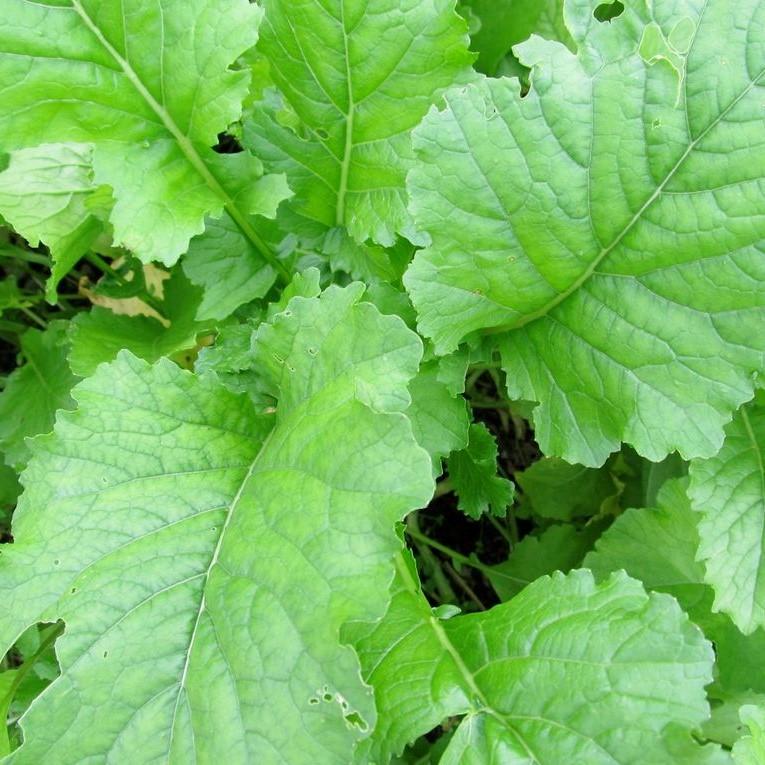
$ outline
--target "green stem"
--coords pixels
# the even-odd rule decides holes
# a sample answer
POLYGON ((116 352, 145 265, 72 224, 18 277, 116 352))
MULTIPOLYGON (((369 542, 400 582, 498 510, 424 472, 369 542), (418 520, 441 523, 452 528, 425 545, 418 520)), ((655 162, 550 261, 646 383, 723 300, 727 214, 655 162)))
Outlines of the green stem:
POLYGON ((525 586, 528 583, 522 579, 508 575, 476 560, 468 557, 459 552, 428 537, 417 529, 407 525, 407 534, 416 540, 442 553, 463 564, 480 571, 485 574, 506 579, 517 583, 521 583, 525 586))
POLYGON ((0 257, 15 259, 50 267, 51 263, 48 257, 36 253, 32 253, 10 244, 0 245, 0 257))
POLYGON ((490 514, 485 517, 487 517, 489 521, 506 541, 512 550, 514 543, 509 532, 503 526, 499 521, 499 520, 490 514))
POLYGON ((13 699, 18 688, 25 677, 37 661, 57 638, 63 633, 64 627, 63 623, 52 627, 40 644, 37 651, 18 668, 11 684, 6 694, 0 702, 0 709, 7 708, 13 699))
MULTIPOLYGON (((107 274, 123 286, 130 286, 130 282, 126 279, 99 255, 92 252, 85 255, 86 259, 103 272, 107 274)), ((146 290, 141 290, 136 296, 143 302, 157 312, 162 318, 167 319, 162 307, 162 303, 158 300, 146 290)))
POLYGON ((32 311, 28 308, 24 306, 19 306, 19 310, 30 319, 44 330, 47 326, 46 322, 39 317, 32 311))
MULTIPOLYGON (((443 603, 456 602, 457 598, 447 578, 444 574, 441 568, 441 563, 435 555, 425 546, 416 545, 419 554, 424 563, 428 565, 432 571, 433 581, 439 600, 443 603)), ((416 516, 412 513, 407 520, 407 530, 413 538, 415 533, 420 534, 416 516)))

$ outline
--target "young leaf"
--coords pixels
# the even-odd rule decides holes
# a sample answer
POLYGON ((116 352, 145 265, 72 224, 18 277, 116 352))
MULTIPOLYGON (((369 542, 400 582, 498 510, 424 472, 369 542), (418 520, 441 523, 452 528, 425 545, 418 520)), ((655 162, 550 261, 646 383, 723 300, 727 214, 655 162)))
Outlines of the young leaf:
POLYGON ((458 498, 458 508, 476 520, 486 513, 501 517, 505 515, 507 508, 513 501, 514 491, 513 484, 507 479, 497 475, 497 463, 498 449, 494 437, 482 423, 470 424, 468 447, 451 454, 448 460, 448 474, 458 498))
POLYGON ((67 327, 64 322, 52 322, 45 331, 30 329, 21 336, 21 356, 24 362, 10 374, 4 390, 0 394, 0 451, 5 453, 6 462, 11 466, 24 467, 29 456, 29 447, 25 440, 30 437, 49 432, 52 428, 56 411, 60 409, 70 409, 74 404, 70 392, 77 379, 72 373, 67 362, 68 344, 66 336, 67 327))
POLYGON ((765 392, 759 391, 753 403, 744 406, 726 429, 726 439, 720 453, 708 460, 693 460, 690 469, 691 482, 689 491, 694 509, 702 514, 699 524, 700 541, 698 557, 706 566, 706 580, 715 590, 715 610, 726 612, 746 635, 765 624, 765 475, 765 392))
POLYGON ((89 204, 93 199, 96 186, 93 180, 92 161, 92 147, 86 144, 48 144, 42 146, 16 151, 11 154, 8 167, 0 175, 0 213, 33 247, 43 242, 50 250, 53 262, 46 292, 47 301, 55 303, 57 285, 94 242, 105 228, 89 204))
POLYGON ((345 621, 378 619, 387 602, 391 560, 399 545, 392 527, 405 513, 427 501, 433 489, 429 456, 416 444, 402 410, 408 405, 407 384, 418 368, 422 343, 401 321, 360 302, 361 284, 345 289, 331 288, 318 299, 296 298, 258 333, 256 348, 264 381, 279 399, 275 415, 258 415, 246 397, 232 393, 210 377, 195 377, 163 359, 152 367, 125 352, 77 386, 78 410, 60 417, 53 434, 35 441, 35 456, 25 474, 26 491, 14 519, 14 544, 1 548, 0 583, 4 607, 0 613, 0 645, 8 646, 26 625, 44 618, 63 618, 67 628, 57 647, 62 673, 22 720, 25 743, 12 757, 13 764, 133 759, 139 741, 141 759, 185 763, 226 759, 239 762, 350 763, 354 745, 374 723, 374 708, 353 651, 339 642, 345 621))
POLYGON ((528 765, 544 762, 580 762, 589 765, 647 762, 654 764, 676 762, 661 732, 672 722, 687 732, 709 715, 703 687, 711 679, 712 649, 668 595, 646 595, 640 584, 620 573, 598 587, 586 570, 539 579, 510 602, 485 612, 440 620, 424 602, 408 569, 400 564, 394 599, 383 622, 356 643, 367 678, 375 689, 380 721, 372 741, 372 761, 381 761, 436 724, 441 714, 465 715, 441 762, 528 765))
MULTIPOLYGON (((0 146, 7 150, 60 141, 94 144, 95 183, 111 185, 116 201, 111 216, 115 241, 146 261, 157 260, 171 266, 187 248, 190 237, 203 232, 205 215, 220 216, 224 209, 256 246, 261 244, 248 216, 273 210, 275 201, 269 199, 263 210, 261 195, 249 191, 258 188, 262 168, 257 160, 245 154, 224 157, 211 151, 218 134, 239 118, 248 83, 248 73, 229 69, 240 54, 256 43, 260 10, 245 0, 161 0, 150 5, 138 0, 104 4, 98 0, 58 0, 52 6, 18 0, 6 0, 0 34, 0 89, 3 93, 3 109, 0 115, 0 146)), ((286 189, 283 182, 277 192, 283 200, 286 189)))
POLYGON ((752 372, 765 367, 765 273, 765 222, 760 202, 765 174, 765 132, 762 128, 761 88, 765 78, 765 48, 761 40, 765 9, 761 1, 698 3, 670 0, 629 4, 620 17, 602 25, 592 15, 598 0, 577 0, 567 5, 566 19, 579 53, 536 37, 514 48, 524 63, 532 67, 532 91, 523 99, 514 79, 487 80, 447 92, 444 111, 432 110, 413 135, 419 161, 408 176, 412 213, 419 227, 431 236, 432 244, 416 256, 404 279, 419 315, 419 327, 445 354, 475 330, 497 333, 511 398, 539 402, 534 412, 535 435, 545 454, 596 467, 624 440, 649 459, 659 460, 675 449, 686 458, 711 456, 719 449, 730 414, 753 394, 752 372))
POLYGON ((263 158, 269 170, 285 172, 296 195, 289 207, 316 230, 343 225, 359 243, 369 239, 388 247, 394 244, 396 233, 414 234, 406 209, 405 176, 413 161, 410 132, 444 88, 471 76, 466 25, 454 10, 454 0, 405 0, 396 4, 385 0, 333 0, 323 3, 289 0, 264 0, 265 17, 258 49, 269 59, 271 76, 297 117, 298 126, 292 130, 266 102, 258 105, 245 125, 244 142, 263 158))

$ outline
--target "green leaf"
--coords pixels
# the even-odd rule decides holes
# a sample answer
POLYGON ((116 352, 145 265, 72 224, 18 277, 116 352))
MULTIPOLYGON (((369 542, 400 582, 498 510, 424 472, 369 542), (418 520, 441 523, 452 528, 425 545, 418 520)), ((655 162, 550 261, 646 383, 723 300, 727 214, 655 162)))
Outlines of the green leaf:
POLYGON ((507 508, 513 501, 514 491, 513 484, 507 479, 497 475, 497 464, 498 448, 494 437, 483 423, 470 424, 467 447, 451 454, 448 460, 448 471, 450 480, 457 495, 459 509, 476 520, 486 513, 501 517, 505 515, 507 508))
POLYGON ((540 577, 558 571, 565 573, 580 566, 585 555, 591 549, 602 528, 596 524, 591 524, 580 530, 569 524, 556 524, 546 529, 538 536, 527 535, 513 549, 507 561, 491 567, 487 573, 492 586, 501 600, 506 601, 517 595, 520 591, 540 577))
POLYGON ((0 451, 4 452, 7 464, 20 468, 26 464, 29 454, 29 447, 24 439, 51 431, 57 409, 70 409, 74 404, 69 393, 77 379, 72 373, 67 362, 68 344, 66 338, 67 325, 63 322, 52 322, 45 331, 30 329, 21 336, 21 353, 24 363, 9 375, 5 388, 0 395, 0 451))
MULTIPOLYGON (((204 289, 204 297, 196 315, 199 320, 226 318, 240 306, 256 299, 264 297, 277 279, 277 270, 264 259, 257 246, 244 235, 240 227, 228 216, 224 216, 219 220, 208 220, 205 232, 191 240, 188 252, 183 260, 183 269, 190 280, 204 289)), ((291 195, 282 175, 267 175, 257 181, 255 188, 263 200, 257 205, 261 215, 274 218, 279 203, 291 195)))
POLYGON ((0 40, 0 89, 4 93, 0 127, 0 145, 7 150, 60 141, 93 144, 94 182, 112 187, 116 201, 111 215, 115 243, 134 251, 144 261, 156 260, 171 266, 187 248, 190 237, 203 232, 205 215, 220 216, 225 209, 258 248, 261 243, 248 216, 273 210, 273 199, 262 210, 258 196, 244 190, 257 187, 262 168, 257 160, 245 154, 224 157, 211 151, 218 134, 239 118, 249 79, 247 71, 233 71, 228 67, 256 41, 260 10, 245 0, 161 0, 148 6, 143 0, 104 4, 98 0, 58 0, 53 6, 19 0, 6 1, 0 40))
POLYGON ((618 490, 608 468, 593 469, 578 465, 572 465, 560 459, 552 457, 540 460, 515 476, 517 482, 523 492, 526 503, 535 514, 543 518, 568 521, 578 517, 596 515, 600 510, 602 505, 617 495, 618 490))
POLYGON ((198 334, 210 327, 209 323, 196 322, 196 313, 201 300, 201 291, 191 285, 180 270, 176 270, 163 286, 164 291, 162 306, 166 318, 162 320, 149 316, 133 316, 117 314, 107 308, 96 306, 89 311, 80 313, 72 320, 70 330, 71 350, 68 358, 73 371, 80 376, 91 375, 100 363, 113 360, 121 349, 127 349, 137 356, 152 362, 164 356, 170 356, 178 352, 194 348, 198 334))
POLYGON ((765 707, 749 705, 744 705, 740 711, 741 722, 748 726, 751 735, 743 737, 733 747, 733 758, 737 765, 765 765, 765 707))
POLYGON ((406 209, 405 176, 413 161, 410 133, 443 89, 471 77, 466 25, 454 10, 454 0, 436 0, 427 3, 411 0, 393 4, 385 0, 331 0, 325 3, 285 0, 267 0, 259 50, 268 58, 272 77, 292 111, 289 121, 283 118, 281 104, 272 107, 268 101, 258 104, 244 128, 245 143, 263 158, 269 170, 285 172, 296 195, 289 208, 310 232, 343 225, 359 243, 369 239, 388 247, 394 244, 396 233, 415 235, 406 209))
POLYGON ((479 53, 477 67, 482 71, 491 75, 495 74, 502 58, 510 51, 513 46, 534 34, 550 39, 560 41, 573 49, 574 45, 563 20, 563 0, 462 0, 480 20, 480 26, 476 33, 471 36, 472 48, 479 53))
POLYGON ((441 460, 452 452, 467 447, 470 422, 466 400, 461 396, 455 395, 438 379, 442 373, 440 360, 433 360, 423 364, 418 374, 412 381, 409 387, 412 403, 407 412, 417 441, 431 455, 435 476, 442 472, 441 460))
POLYGON ((728 614, 745 635, 765 625, 765 475, 765 392, 759 391, 754 402, 743 407, 726 430, 726 440, 719 454, 707 460, 693 460, 690 469, 691 482, 689 491, 694 509, 700 513, 698 559, 704 562, 706 570, 705 580, 715 589, 714 609, 728 614))
POLYGON ((0 549, 0 585, 5 608, 0 611, 0 644, 7 645, 26 625, 43 617, 64 619, 67 629, 57 645, 62 674, 23 718, 25 744, 9 761, 15 763, 152 760, 185 763, 227 759, 234 762, 350 763, 355 744, 374 723, 374 707, 352 648, 340 644, 340 629, 347 621, 378 619, 387 602, 391 561, 400 546, 392 527, 404 514, 428 501, 433 489, 429 457, 416 443, 402 410, 409 404, 406 386, 420 364, 421 342, 398 318, 381 316, 373 306, 361 302, 362 284, 330 289, 319 298, 296 298, 257 333, 256 351, 264 381, 279 399, 275 415, 259 415, 244 396, 233 394, 210 377, 196 377, 163 360, 152 367, 125 352, 76 387, 77 410, 59 417, 54 434, 35 441, 35 456, 25 474, 26 491, 14 519, 15 544, 0 549))
POLYGON ((53 262, 50 278, 47 283, 46 296, 49 302, 55 303, 57 285, 95 241, 105 228, 92 209, 96 186, 93 179, 92 160, 92 146, 85 144, 48 144, 12 152, 8 167, 0 175, 0 214, 35 248, 42 241, 50 250, 53 262))
POLYGON ((598 586, 587 571, 541 578, 509 602, 484 613, 459 616, 443 621, 430 613, 407 567, 400 564, 394 599, 384 620, 356 643, 367 678, 375 688, 379 719, 371 761, 386 761, 385 756, 436 725, 443 715, 465 715, 440 762, 515 765, 541 763, 676 763, 661 733, 670 722, 687 732, 709 715, 703 687, 711 678, 712 648, 668 595, 646 595, 640 584, 620 573, 598 586))
POLYGON ((677 598, 683 608, 715 644, 717 661, 715 697, 747 690, 765 693, 765 667, 761 661, 765 651, 765 632, 759 630, 748 636, 743 635, 726 615, 712 613, 713 591, 705 582, 705 566, 695 559, 699 548, 699 514, 693 511, 686 493, 687 479, 666 482, 659 493, 656 508, 629 509, 618 518, 596 543, 595 550, 587 555, 583 564, 600 577, 606 577, 615 571, 624 570, 631 576, 641 580, 647 588, 669 593, 677 598))
POLYGON ((522 62, 532 67, 532 91, 522 99, 516 80, 487 80, 447 92, 444 111, 432 110, 413 134, 419 161, 408 176, 412 215, 433 242, 416 256, 404 279, 419 315, 419 328, 446 354, 473 332, 489 331, 497 335, 511 399, 539 402, 534 412, 535 435, 545 455, 597 467, 624 441, 655 462, 676 449, 686 458, 712 456, 722 445, 724 424, 753 391, 753 371, 765 368, 765 257, 765 222, 760 203, 765 174, 765 134, 762 130, 761 86, 765 75, 765 47, 761 43, 765 6, 758 0, 730 4, 667 0, 630 4, 620 17, 602 25, 592 15, 598 0, 574 0, 567 5, 566 21, 579 53, 536 37, 514 48, 522 62), (644 61, 639 48, 648 33, 664 40, 665 56, 644 61))

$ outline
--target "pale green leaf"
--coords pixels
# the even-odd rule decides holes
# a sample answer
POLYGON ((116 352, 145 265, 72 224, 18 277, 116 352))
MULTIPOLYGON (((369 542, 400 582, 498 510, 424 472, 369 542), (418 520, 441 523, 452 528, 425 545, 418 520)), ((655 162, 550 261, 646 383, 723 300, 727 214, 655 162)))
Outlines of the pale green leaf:
POLYGON ((80 313, 72 320, 70 327, 71 350, 69 354, 69 360, 72 370, 81 377, 92 373, 100 363, 113 360, 121 349, 129 349, 134 355, 152 362, 163 356, 169 356, 195 347, 198 333, 210 328, 210 323, 198 322, 195 317, 201 298, 201 290, 191 285, 180 270, 176 270, 163 286, 163 298, 161 306, 166 317, 161 320, 150 316, 133 316, 116 314, 108 308, 96 306, 89 311, 80 313))
POLYGON ((21 365, 9 375, 6 385, 0 396, 0 451, 4 452, 6 461, 11 466, 22 467, 26 464, 30 449, 24 439, 51 431, 57 409, 70 409, 74 404, 69 393, 77 379, 72 373, 67 362, 68 344, 66 338, 67 328, 65 322, 54 322, 44 331, 29 328, 21 338, 21 365))
POLYGON ((750 735, 742 738, 733 746, 733 759, 737 765, 765 765, 765 707, 761 706, 746 705, 741 708, 740 713, 741 722, 749 727, 750 735))
POLYGON ((726 615, 712 612, 713 591, 705 582, 705 566, 696 560, 699 545, 699 514, 692 511, 686 492, 687 479, 666 482, 658 494, 657 507, 626 510, 596 543, 595 550, 587 555, 583 564, 600 577, 605 577, 615 571, 624 570, 631 576, 641 580, 647 588, 669 593, 677 598, 683 608, 715 644, 717 664, 715 697, 748 690, 765 693, 765 666, 762 661, 765 651, 765 632, 761 629, 745 637, 726 615))
POLYGON ((46 296, 49 302, 55 303, 57 285, 100 235, 104 227, 89 205, 96 189, 92 167, 92 147, 86 144, 48 144, 32 148, 22 149, 11 154, 8 166, 0 175, 0 214, 33 246, 43 243, 49 248, 52 258, 51 276, 47 285, 46 296))
POLYGON ((414 234, 406 209, 405 176, 413 161, 410 132, 444 88, 471 76, 466 25, 454 10, 454 0, 406 0, 394 3, 389 0, 264 0, 265 17, 258 48, 269 59, 271 75, 293 113, 287 119, 267 101, 257 105, 245 125, 244 142, 263 158, 269 170, 285 172, 296 195, 289 208, 311 230, 344 226, 359 243, 369 239, 388 247, 394 243, 396 233, 414 234))
POLYGON ((408 405, 407 384, 418 368, 422 344, 401 322, 360 301, 362 285, 330 289, 317 299, 296 298, 257 333, 256 354, 264 363, 258 368, 279 401, 275 415, 259 415, 244 396, 233 394, 208 376, 197 377, 164 360, 151 367, 125 352, 76 387, 77 411, 60 416, 53 435, 38 439, 24 480, 27 488, 14 519, 14 544, 2 549, 0 643, 7 646, 27 624, 45 617, 62 617, 67 628, 57 647, 62 673, 22 720, 26 743, 10 759, 11 763, 110 761, 191 763, 211 761, 348 765, 355 745, 375 722, 371 691, 362 683, 356 654, 340 642, 340 628, 348 621, 378 619, 387 601, 391 560, 400 546, 392 527, 404 514, 428 501, 433 489, 429 457, 416 443, 404 414, 383 411, 408 405))
POLYGON ((439 380, 441 373, 441 364, 438 359, 423 363, 418 374, 410 383, 409 390, 412 400, 407 414, 412 423, 413 430, 418 442, 431 455, 435 475, 440 475, 442 459, 452 452, 467 447, 470 422, 466 400, 461 396, 452 394, 446 385, 439 380))
POLYGON ((765 180, 765 134, 762 123, 762 87, 765 82, 765 4, 758 0, 701 3, 696 0, 634 1, 611 23, 599 23, 592 15, 598 0, 569 0, 566 21, 579 52, 575 55, 561 44, 534 37, 515 48, 522 62, 532 67, 532 90, 522 99, 516 80, 487 80, 447 92, 443 111, 432 110, 413 134, 419 162, 408 175, 412 214, 433 242, 416 256, 404 279, 419 315, 419 327, 445 354, 476 330, 496 333, 512 399, 538 402, 533 415, 536 437, 544 453, 589 466, 601 465, 623 440, 656 462, 675 449, 686 458, 712 456, 722 445, 723 428, 735 409, 753 394, 752 372, 765 366, 765 223, 761 203, 765 180), (663 45, 660 56, 640 46, 647 35, 663 45))
POLYGON ((498 448, 494 437, 482 422, 470 425, 467 447, 451 454, 447 463, 449 478, 457 496, 459 509, 474 519, 486 514, 502 517, 513 500, 514 492, 513 484, 507 479, 497 475, 497 464, 498 448))
POLYGON ((765 416, 765 392, 758 392, 754 402, 743 407, 726 430, 726 440, 719 454, 707 460, 693 460, 690 469, 691 482, 689 491, 694 509, 700 513, 698 558, 705 563, 707 581, 715 591, 714 609, 728 614, 745 635, 765 625, 765 416))
POLYGON ((465 715, 441 762, 489 765, 540 765, 544 763, 631 764, 674 765, 675 742, 671 745, 661 737, 667 725, 679 726, 690 746, 688 731, 709 715, 703 686, 711 679, 712 648, 668 595, 647 595, 639 584, 620 573, 599 586, 585 570, 541 578, 511 601, 485 612, 440 620, 428 609, 407 568, 401 564, 393 602, 382 623, 357 643, 366 675, 375 688, 380 726, 373 739, 378 762, 436 724, 441 715, 465 715))
POLYGON ((250 75, 229 68, 239 55, 256 43, 260 10, 245 0, 125 0, 119 3, 104 3, 99 0, 60 0, 53 5, 17 0, 5 1, 0 41, 0 89, 3 93, 3 109, 0 115, 0 146, 7 150, 60 141, 93 144, 94 182, 112 187, 116 201, 111 215, 115 242, 132 250, 145 261, 157 260, 171 266, 187 248, 190 237, 203 232, 205 215, 220 216, 225 209, 257 247, 258 240, 249 215, 263 212, 241 188, 254 183, 262 170, 258 161, 244 154, 224 157, 211 151, 218 134, 239 118, 250 75))

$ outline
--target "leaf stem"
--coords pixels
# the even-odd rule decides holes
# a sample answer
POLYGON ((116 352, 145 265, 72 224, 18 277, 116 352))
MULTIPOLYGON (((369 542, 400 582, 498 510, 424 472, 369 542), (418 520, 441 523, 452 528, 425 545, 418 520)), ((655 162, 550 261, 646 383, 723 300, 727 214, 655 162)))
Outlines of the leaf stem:
MULTIPOLYGON (((51 627, 44 639, 41 642, 36 652, 29 658, 25 660, 17 670, 13 680, 6 694, 0 701, 0 709, 5 708, 13 699, 17 690, 24 678, 34 665, 50 646, 63 632, 65 624, 61 623, 51 627)), ((3 725, 5 721, 1 721, 3 725)))
POLYGON ((477 560, 464 555, 453 549, 434 540, 427 536, 417 529, 408 524, 406 533, 414 539, 438 551, 463 564, 480 571, 488 576, 499 577, 518 583, 528 584, 524 580, 508 575, 489 566, 477 560))

